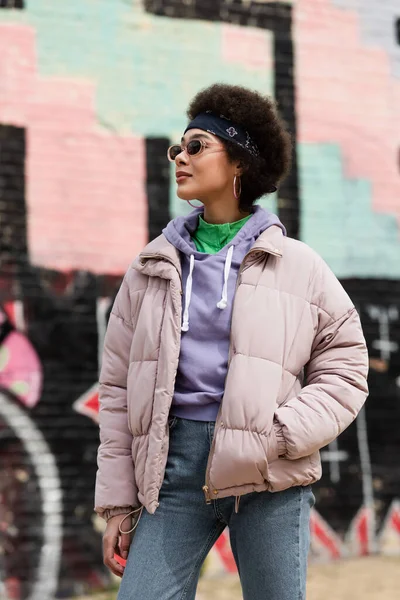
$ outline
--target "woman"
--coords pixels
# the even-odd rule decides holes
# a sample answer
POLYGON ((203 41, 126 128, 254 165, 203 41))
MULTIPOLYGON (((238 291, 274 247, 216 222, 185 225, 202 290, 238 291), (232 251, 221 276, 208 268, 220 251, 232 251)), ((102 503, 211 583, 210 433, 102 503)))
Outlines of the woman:
POLYGON ((322 476, 319 449, 331 442, 354 420, 367 396, 367 351, 357 312, 347 294, 322 259, 303 243, 287 237, 279 218, 252 204, 263 194, 274 191, 288 170, 292 145, 272 100, 242 87, 216 84, 198 93, 188 108, 189 123, 180 143, 169 148, 168 157, 175 164, 178 196, 185 201, 201 200, 203 207, 170 222, 161 236, 148 244, 128 270, 115 301, 107 331, 101 375, 100 441, 95 510, 107 520, 104 542, 104 563, 122 579, 118 600, 194 600, 201 564, 222 531, 227 525, 245 600, 291 600, 305 597, 310 510, 315 500, 310 486, 322 476), (115 560, 114 552, 127 559, 125 569, 115 560))

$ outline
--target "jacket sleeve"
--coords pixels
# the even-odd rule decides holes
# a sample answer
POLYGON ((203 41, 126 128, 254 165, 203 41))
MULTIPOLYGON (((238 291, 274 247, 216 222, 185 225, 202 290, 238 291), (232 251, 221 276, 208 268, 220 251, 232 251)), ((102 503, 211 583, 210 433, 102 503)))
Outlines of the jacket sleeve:
POLYGON ((111 312, 105 338, 100 379, 99 403, 100 441, 97 459, 98 467, 95 494, 95 511, 106 520, 113 516, 130 512, 134 508, 139 506, 131 452, 132 436, 128 427, 127 402, 127 380, 130 351, 133 334, 130 294, 127 280, 130 274, 129 270, 120 287, 111 312))
POLYGON ((366 400, 368 393, 367 377, 368 371, 368 353, 358 314, 348 295, 327 265, 321 259, 312 296, 312 302, 317 308, 318 320, 309 362, 306 366, 306 384, 297 397, 292 398, 275 412, 274 427, 278 443, 279 455, 292 460, 307 456, 327 445, 352 423, 366 400))

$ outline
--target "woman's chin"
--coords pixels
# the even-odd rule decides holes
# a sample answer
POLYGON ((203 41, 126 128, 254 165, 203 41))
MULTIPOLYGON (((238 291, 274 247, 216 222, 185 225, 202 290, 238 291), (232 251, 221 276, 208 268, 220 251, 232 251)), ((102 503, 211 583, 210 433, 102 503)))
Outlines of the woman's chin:
POLYGON ((180 188, 178 186, 177 192, 177 196, 181 199, 187 201, 191 201, 196 199, 196 197, 191 193, 182 189, 178 189, 180 188))

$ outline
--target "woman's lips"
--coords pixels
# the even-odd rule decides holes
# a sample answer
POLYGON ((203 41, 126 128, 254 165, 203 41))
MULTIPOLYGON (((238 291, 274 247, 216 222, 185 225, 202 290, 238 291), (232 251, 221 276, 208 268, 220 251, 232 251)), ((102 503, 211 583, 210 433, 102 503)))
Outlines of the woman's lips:
POLYGON ((183 174, 181 174, 176 176, 176 181, 179 183, 191 177, 191 175, 183 174))

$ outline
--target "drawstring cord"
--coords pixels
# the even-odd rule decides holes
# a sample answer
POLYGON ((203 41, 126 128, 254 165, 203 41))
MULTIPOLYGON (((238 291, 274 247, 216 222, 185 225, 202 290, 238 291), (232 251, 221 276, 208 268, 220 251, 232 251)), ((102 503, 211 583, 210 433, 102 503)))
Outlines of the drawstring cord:
MULTIPOLYGON (((189 309, 191 300, 193 279, 193 273, 195 260, 193 253, 190 257, 190 265, 189 272, 186 283, 185 294, 185 303, 183 317, 183 322, 180 331, 185 332, 189 331, 189 309)), ((226 258, 224 268, 224 280, 221 299, 217 304, 217 307, 222 310, 227 309, 228 299, 228 282, 232 261, 234 247, 233 245, 229 247, 226 258)))
POLYGON ((240 500, 241 496, 236 496, 235 499, 235 513, 238 513, 239 512, 239 508, 240 500))
POLYGON ((191 300, 192 286, 192 277, 194 266, 194 256, 193 253, 190 257, 190 266, 189 273, 186 284, 185 299, 185 305, 183 317, 183 323, 181 329, 183 332, 187 332, 189 329, 189 308, 191 300))
POLYGON ((132 510, 132 511, 125 515, 125 517, 120 521, 119 526, 119 532, 122 534, 128 534, 134 531, 136 528, 139 522, 142 515, 143 510, 143 506, 140 507, 140 508, 132 510), (121 526, 125 519, 129 516, 138 512, 140 513, 137 519, 132 528, 128 531, 122 531, 121 526))
POLYGON ((221 300, 217 303, 217 307, 222 310, 227 307, 227 296, 228 280, 231 267, 233 251, 235 246, 230 246, 227 255, 224 268, 224 281, 221 300))

